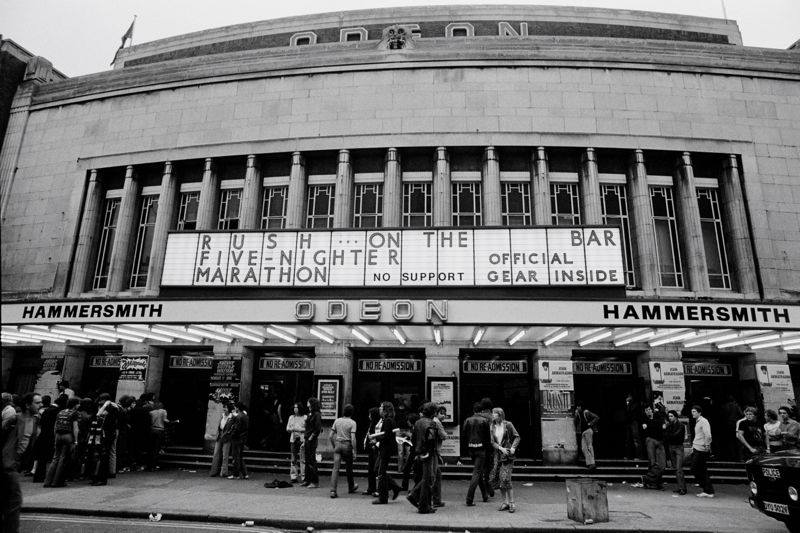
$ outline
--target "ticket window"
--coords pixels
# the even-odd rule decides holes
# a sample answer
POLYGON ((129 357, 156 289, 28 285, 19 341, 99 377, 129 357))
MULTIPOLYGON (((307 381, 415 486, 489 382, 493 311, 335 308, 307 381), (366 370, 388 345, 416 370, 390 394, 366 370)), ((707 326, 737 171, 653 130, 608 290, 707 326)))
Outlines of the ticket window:
POLYGON ((356 412, 357 434, 359 450, 369 424, 368 412, 371 407, 378 407, 382 401, 391 401, 395 407, 397 425, 404 424, 407 413, 417 413, 426 396, 424 377, 424 352, 363 352, 357 354, 354 366, 354 387, 352 397, 356 412))
MULTIPOLYGON (((520 434, 520 447, 517 455, 521 457, 539 457, 534 440, 533 427, 539 427, 532 408, 533 399, 531 383, 532 379, 529 354, 511 354, 500 356, 493 354, 470 353, 462 355, 460 366, 459 424, 463 427, 463 421, 473 414, 473 404, 487 397, 492 400, 494 407, 501 407, 504 411, 507 420, 511 421, 520 434)), ((461 437, 461 456, 468 456, 467 439, 461 437)))
POLYGON ((257 368, 254 375, 250 409, 250 444, 252 448, 276 452, 284 452, 289 450, 288 435, 285 429, 289 416, 293 414, 293 404, 300 403, 305 408, 306 402, 313 394, 314 360, 311 353, 289 353, 276 352, 260 355, 257 359, 257 368))
POLYGON ((585 359, 573 358, 573 373, 576 403, 580 402, 584 408, 600 416, 599 429, 594 436, 594 446, 597 459, 622 459, 626 453, 625 431, 626 413, 626 398, 629 393, 641 401, 642 408, 647 402, 643 400, 643 382, 635 375, 636 365, 628 358, 603 358, 594 357, 585 359))
POLYGON ((167 354, 160 395, 158 400, 162 402, 170 420, 180 420, 171 429, 169 443, 173 445, 190 446, 203 446, 207 412, 213 361, 213 354, 209 352, 179 352, 167 354))

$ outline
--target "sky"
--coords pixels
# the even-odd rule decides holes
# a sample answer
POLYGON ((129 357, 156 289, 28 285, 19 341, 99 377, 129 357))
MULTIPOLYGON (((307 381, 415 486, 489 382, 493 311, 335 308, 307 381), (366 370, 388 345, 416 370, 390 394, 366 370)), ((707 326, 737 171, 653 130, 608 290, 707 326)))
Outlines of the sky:
POLYGON ((287 2, 276 0, 0 0, 0 34, 6 39, 11 39, 33 54, 48 58, 58 70, 70 77, 107 70, 123 35, 136 14, 137 18, 133 38, 134 44, 141 43, 200 30, 253 21, 334 11, 437 4, 523 4, 588 6, 674 13, 719 18, 723 18, 723 1, 728 19, 737 20, 745 46, 753 46, 785 49, 800 38, 800 0, 540 0, 526 1, 504 0, 412 0, 295 0, 287 2))

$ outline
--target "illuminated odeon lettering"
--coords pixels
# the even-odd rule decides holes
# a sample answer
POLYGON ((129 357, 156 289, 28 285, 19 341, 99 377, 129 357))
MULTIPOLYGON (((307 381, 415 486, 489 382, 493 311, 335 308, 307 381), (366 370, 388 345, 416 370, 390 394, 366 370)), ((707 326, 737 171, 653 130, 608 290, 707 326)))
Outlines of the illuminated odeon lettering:
POLYGON ((342 300, 328 300, 318 306, 314 301, 302 300, 295 303, 294 319, 298 321, 305 322, 320 320, 331 322, 355 321, 364 322, 377 322, 390 316, 392 322, 411 322, 417 314, 418 307, 424 309, 425 322, 432 323, 443 323, 447 321, 448 313, 447 300, 427 300, 423 303, 409 300, 395 300, 390 302, 377 300, 360 300, 356 302, 349 302, 342 300), (324 309, 324 316, 317 317, 317 307, 324 309), (350 313, 350 306, 358 310, 354 314, 350 313))

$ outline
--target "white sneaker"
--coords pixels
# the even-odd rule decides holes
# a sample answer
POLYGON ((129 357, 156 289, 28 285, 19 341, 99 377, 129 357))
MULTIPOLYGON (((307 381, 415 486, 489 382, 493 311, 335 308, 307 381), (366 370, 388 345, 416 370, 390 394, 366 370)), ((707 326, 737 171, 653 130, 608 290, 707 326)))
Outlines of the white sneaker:
POLYGON ((714 494, 704 493, 706 492, 701 492, 696 494, 696 496, 702 498, 714 498, 715 496, 714 494))

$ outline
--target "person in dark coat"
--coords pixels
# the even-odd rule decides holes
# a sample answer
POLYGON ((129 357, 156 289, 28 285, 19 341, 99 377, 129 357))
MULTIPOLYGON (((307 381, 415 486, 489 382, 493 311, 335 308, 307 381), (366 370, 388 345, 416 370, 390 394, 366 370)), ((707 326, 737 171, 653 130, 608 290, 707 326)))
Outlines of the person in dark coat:
POLYGON ((35 453, 36 468, 33 477, 33 482, 38 483, 42 483, 45 479, 49 463, 53 457, 53 453, 55 446, 55 433, 54 428, 57 416, 60 411, 66 407, 68 396, 64 393, 56 399, 55 403, 51 403, 51 399, 49 395, 42 396, 42 403, 43 407, 41 412, 39 425, 40 429, 39 435, 35 443, 34 455, 35 453))
POLYGON ((412 437, 416 459, 421 467, 421 478, 407 498, 409 502, 417 508, 420 514, 434 513, 436 509, 433 505, 432 496, 437 456, 436 452, 437 440, 437 427, 433 420, 436 413, 436 405, 429 401, 422 406, 422 415, 413 426, 412 437))
POLYGON ((465 420, 462 431, 462 438, 466 438, 469 453, 473 463, 472 475, 466 498, 466 506, 473 506, 475 491, 479 486, 484 503, 489 497, 486 484, 483 478, 483 471, 486 458, 486 451, 487 446, 491 446, 491 440, 489 432, 490 425, 483 416, 480 416, 481 406, 479 402, 476 402, 473 407, 473 415, 465 420))
POLYGON ((307 406, 309 413, 306 422, 306 429, 304 437, 305 443, 305 479, 301 486, 305 486, 309 488, 317 488, 319 484, 319 476, 316 456, 316 452, 319 438, 322 428, 321 422, 320 403, 316 397, 310 397, 307 402, 307 406))
POLYGON ((676 471, 676 478, 677 488, 674 492, 680 495, 687 494, 684 472, 683 473, 684 455, 684 448, 685 430, 684 425, 679 419, 678 413, 671 409, 668 413, 668 420, 664 432, 665 442, 672 465, 676 471))
POLYGON ((232 466, 232 472, 227 479, 248 479, 249 477, 243 455, 244 450, 249 434, 249 417, 243 402, 237 402, 235 408, 235 415, 231 421, 232 425, 230 436, 230 451, 233 463, 232 466))
POLYGON ((378 449, 378 472, 377 477, 378 491, 378 495, 377 499, 373 500, 372 504, 384 504, 388 503, 388 494, 390 487, 392 491, 392 500, 396 499, 402 488, 391 477, 388 472, 388 465, 392 456, 396 455, 397 451, 397 447, 395 435, 394 407, 390 402, 385 401, 381 403, 380 410, 381 419, 376 426, 376 432, 371 435, 378 449))

